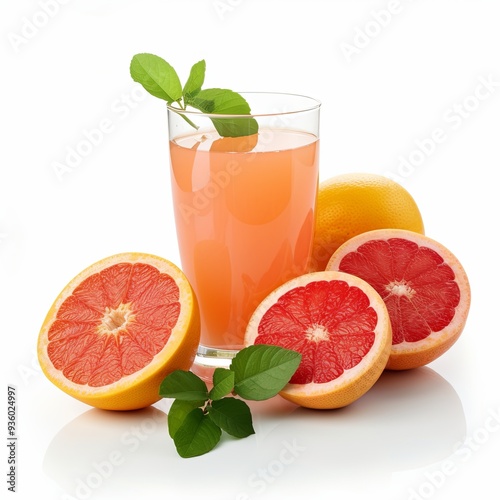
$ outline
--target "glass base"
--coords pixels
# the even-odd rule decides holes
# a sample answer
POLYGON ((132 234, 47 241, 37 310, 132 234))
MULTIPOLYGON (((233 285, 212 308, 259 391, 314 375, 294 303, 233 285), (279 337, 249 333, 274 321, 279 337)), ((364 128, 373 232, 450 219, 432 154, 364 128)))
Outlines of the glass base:
POLYGON ((215 369, 220 367, 225 368, 229 368, 232 360, 239 351, 239 349, 221 349, 206 347, 200 344, 191 370, 203 380, 211 382, 213 373, 215 369))

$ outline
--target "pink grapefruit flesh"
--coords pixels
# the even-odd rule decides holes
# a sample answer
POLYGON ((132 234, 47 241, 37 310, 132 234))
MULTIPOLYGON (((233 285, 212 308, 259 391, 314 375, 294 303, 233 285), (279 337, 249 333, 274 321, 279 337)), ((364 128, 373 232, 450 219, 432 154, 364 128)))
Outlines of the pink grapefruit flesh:
POLYGON ((321 409, 329 409, 348 405, 363 395, 376 381, 385 367, 389 354, 391 339, 390 322, 385 305, 373 288, 363 281, 346 273, 326 272, 316 272, 293 279, 272 292, 258 307, 250 320, 245 337, 245 345, 264 344, 276 345, 300 352, 302 357, 299 367, 287 386, 280 392, 281 396, 302 406, 321 409))
POLYGON ((411 231, 387 229, 367 232, 353 238, 340 247, 332 256, 327 266, 329 270, 340 271, 355 275, 368 282, 384 300, 390 315, 393 334, 392 348, 387 369, 407 369, 425 365, 440 356, 456 342, 464 327, 470 304, 470 287, 465 271, 455 256, 441 244, 423 235, 411 231))
POLYGON ((191 366, 199 339, 199 321, 197 305, 191 288, 181 271, 167 260, 147 254, 132 253, 115 255, 90 266, 71 281, 64 289, 54 303, 45 320, 40 333, 38 354, 43 371, 54 384, 76 398, 97 407, 113 409, 135 409, 151 404, 159 399, 158 388, 163 377, 170 371, 177 368, 187 369, 191 366))

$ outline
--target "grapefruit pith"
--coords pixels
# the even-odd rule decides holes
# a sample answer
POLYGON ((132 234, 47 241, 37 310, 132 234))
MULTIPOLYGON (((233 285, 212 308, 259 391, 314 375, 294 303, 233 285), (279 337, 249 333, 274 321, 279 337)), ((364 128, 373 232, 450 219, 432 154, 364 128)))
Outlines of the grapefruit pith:
POLYGON ((340 247, 332 256, 327 266, 328 270, 346 272, 357 276, 371 284, 383 298, 390 315, 393 334, 393 343, 387 369, 410 369, 425 365, 439 357, 455 343, 464 328, 470 305, 470 288, 466 273, 457 258, 441 244, 421 234, 409 231, 392 229, 365 232, 353 238, 340 247))
POLYGON ((363 280, 349 274, 323 271, 297 277, 280 286, 263 300, 250 319, 245 336, 245 345, 260 344, 276 345, 300 352, 303 356, 296 372, 280 394, 284 398, 305 407, 320 409, 330 409, 345 406, 355 401, 371 388, 385 368, 389 355, 391 343, 391 327, 387 309, 377 292, 363 280))
POLYGON ((38 356, 41 367, 47 378, 63 391, 81 401, 98 408, 117 410, 130 410, 146 407, 160 399, 158 392, 161 380, 174 369, 189 369, 192 365, 199 341, 200 327, 198 306, 190 284, 180 269, 167 260, 150 254, 124 253, 108 257, 92 265, 80 273, 62 290, 46 316, 38 338, 38 356))

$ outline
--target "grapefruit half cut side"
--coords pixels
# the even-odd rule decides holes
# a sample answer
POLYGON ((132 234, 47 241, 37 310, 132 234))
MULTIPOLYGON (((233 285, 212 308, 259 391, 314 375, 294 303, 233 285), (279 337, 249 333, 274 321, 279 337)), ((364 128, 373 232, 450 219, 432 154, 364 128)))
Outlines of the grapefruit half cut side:
POLYGON ((66 393, 85 403, 98 408, 117 410, 132 410, 146 407, 159 400, 159 386, 164 377, 175 369, 189 369, 193 363, 200 337, 200 324, 198 306, 190 284, 180 269, 167 260, 154 255, 139 253, 124 253, 108 257, 90 266, 75 277, 61 292, 50 309, 42 325, 38 340, 38 357, 42 370, 49 380, 66 393))
POLYGON ((260 344, 276 345, 302 353, 301 363, 290 381, 280 393, 282 397, 304 407, 319 409, 329 409, 343 407, 355 401, 370 389, 382 373, 388 360, 391 344, 391 329, 389 316, 384 303, 376 291, 368 284, 355 276, 343 273, 322 271, 299 276, 282 285, 265 298, 252 315, 245 334, 245 345, 260 344))
POLYGON ((471 301, 470 285, 466 273, 457 258, 444 246, 431 238, 415 232, 395 229, 381 229, 367 232, 357 236, 344 243, 332 256, 327 266, 328 270, 345 272, 358 276, 373 286, 384 300, 390 315, 393 334, 392 348, 387 368, 397 370, 414 368, 428 364, 443 354, 456 342, 464 328, 471 301))

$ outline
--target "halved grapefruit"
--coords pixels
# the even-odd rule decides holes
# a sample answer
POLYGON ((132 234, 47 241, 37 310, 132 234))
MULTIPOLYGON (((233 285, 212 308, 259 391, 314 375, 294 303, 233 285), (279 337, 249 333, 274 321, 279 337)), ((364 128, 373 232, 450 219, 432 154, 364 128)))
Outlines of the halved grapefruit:
POLYGON ((371 284, 384 300, 391 318, 393 337, 391 353, 387 368, 397 370, 415 368, 430 363, 450 348, 459 337, 464 327, 469 310, 471 297, 468 278, 458 259, 443 245, 419 233, 395 229, 382 229, 367 232, 357 236, 344 243, 332 256, 327 266, 328 270, 346 272, 357 276, 371 284))
POLYGON ((175 369, 189 369, 193 362, 200 336, 199 312, 195 296, 186 277, 174 264, 160 257, 139 253, 124 253, 108 257, 92 265, 79 274, 62 290, 46 316, 38 338, 38 356, 41 367, 47 378, 63 391, 81 401, 98 408, 117 410, 129 410, 143 408, 159 400, 159 386, 164 377, 175 369))
POLYGON ((379 295, 369 284, 354 276, 344 273, 323 271, 300 276, 289 281, 276 289, 262 301, 250 319, 245 336, 245 345, 260 344, 276 345, 300 352, 303 356, 296 372, 280 394, 284 398, 305 407, 320 409, 330 409, 345 406, 355 401, 370 389, 384 370, 389 356, 391 341, 391 330, 390 321, 386 307, 379 295))

